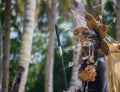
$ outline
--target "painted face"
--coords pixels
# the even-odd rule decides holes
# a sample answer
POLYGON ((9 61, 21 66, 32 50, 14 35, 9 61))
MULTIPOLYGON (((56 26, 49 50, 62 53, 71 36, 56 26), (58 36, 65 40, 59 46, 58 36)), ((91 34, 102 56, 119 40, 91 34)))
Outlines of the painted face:
POLYGON ((99 38, 97 34, 98 33, 93 32, 95 31, 89 30, 84 30, 82 33, 82 50, 81 48, 82 56, 85 60, 86 59, 90 56, 96 51, 98 50, 100 46, 99 42, 99 38))

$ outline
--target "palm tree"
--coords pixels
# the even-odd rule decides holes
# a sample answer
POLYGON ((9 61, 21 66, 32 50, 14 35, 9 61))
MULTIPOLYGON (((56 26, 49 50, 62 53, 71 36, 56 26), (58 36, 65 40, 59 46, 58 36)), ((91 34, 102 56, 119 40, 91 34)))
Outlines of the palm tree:
POLYGON ((45 68, 45 92, 53 92, 53 69, 54 65, 53 67, 54 63, 54 48, 55 38, 54 40, 55 36, 55 26, 54 28, 55 24, 55 18, 56 8, 56 4, 55 0, 46 0, 45 4, 46 2, 46 11, 48 19, 48 23, 50 31, 49 39, 47 51, 46 63, 45 68))
POLYGON ((2 92, 2 62, 3 64, 2 59, 2 31, 1 18, 0 19, 0 92, 2 92))
POLYGON ((3 52, 3 81, 2 88, 2 92, 8 92, 9 77, 9 61, 10 47, 10 14, 11 0, 7 0, 6 2, 5 15, 5 34, 4 39, 5 37, 4 41, 3 52))
POLYGON ((85 4, 86 11, 90 12, 95 18, 97 18, 99 14, 100 14, 102 9, 101 4, 101 0, 84 0, 86 1, 85 4))
POLYGON ((120 40, 120 25, 119 27, 120 23, 120 0, 118 0, 118 7, 117 20, 117 25, 116 29, 117 27, 116 38, 119 42, 120 40))
MULTIPOLYGON (((73 28, 80 26, 85 26, 86 25, 86 21, 84 15, 85 8, 84 7, 84 0, 71 0, 71 8, 73 23, 73 28)), ((80 65, 78 62, 79 60, 80 51, 80 47, 78 47, 76 46, 74 50, 73 56, 73 60, 74 64, 72 70, 72 74, 70 83, 70 87, 69 90, 77 90, 82 87, 82 83, 78 78, 78 72, 80 65)), ((79 42, 78 38, 75 37, 74 41, 74 45, 78 45, 79 43, 79 42)))
MULTIPOLYGON (((115 71, 114 69, 115 77, 115 82, 116 92, 120 92, 120 87, 119 89, 120 83, 120 76, 119 72, 120 68, 120 62, 116 64, 115 65, 115 71)), ((116 27, 117 31, 116 32, 116 37, 117 41, 119 41, 120 43, 120 25, 119 27, 120 23, 120 0, 118 0, 118 6, 117 19, 117 23, 116 27)), ((120 53, 117 53, 118 57, 120 57, 120 53)))
POLYGON ((18 64, 18 69, 17 67, 16 75, 14 81, 13 86, 11 90, 11 92, 24 92, 27 79, 29 65, 31 52, 32 46, 32 41, 34 29, 34 22, 35 14, 36 4, 36 0, 26 0, 25 5, 25 9, 24 24, 23 30, 22 43, 20 53, 18 64))

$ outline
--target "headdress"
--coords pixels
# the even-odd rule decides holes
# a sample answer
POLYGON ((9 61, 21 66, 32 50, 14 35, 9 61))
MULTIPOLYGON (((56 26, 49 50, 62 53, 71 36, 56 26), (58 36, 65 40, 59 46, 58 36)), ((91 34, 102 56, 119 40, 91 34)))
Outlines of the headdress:
MULTIPOLYGON (((97 23, 95 19, 90 13, 86 12, 85 13, 85 17, 87 24, 87 26, 85 27, 78 27, 73 30, 75 36, 76 35, 78 37, 80 41, 84 41, 85 40, 82 33, 84 33, 85 29, 87 32, 87 30, 91 30, 98 34, 97 38, 99 39, 100 43, 100 48, 102 52, 106 55, 109 55, 110 53, 110 51, 107 43, 104 39, 107 33, 108 29, 108 27, 106 25, 97 23)), ((96 39, 96 37, 92 36, 91 35, 91 39, 96 39)))

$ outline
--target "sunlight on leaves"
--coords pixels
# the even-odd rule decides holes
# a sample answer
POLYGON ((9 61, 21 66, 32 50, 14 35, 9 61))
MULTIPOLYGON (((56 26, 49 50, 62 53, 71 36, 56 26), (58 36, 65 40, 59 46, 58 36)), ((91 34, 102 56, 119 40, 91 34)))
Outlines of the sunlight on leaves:
POLYGON ((74 63, 75 62, 69 62, 68 65, 68 67, 72 67, 74 63))
POLYGON ((117 19, 115 16, 113 19, 114 24, 115 22, 116 24, 117 19))
POLYGON ((69 25, 64 25, 64 30, 67 31, 71 29, 69 25))
POLYGON ((81 2, 81 0, 74 0, 77 2, 81 2))

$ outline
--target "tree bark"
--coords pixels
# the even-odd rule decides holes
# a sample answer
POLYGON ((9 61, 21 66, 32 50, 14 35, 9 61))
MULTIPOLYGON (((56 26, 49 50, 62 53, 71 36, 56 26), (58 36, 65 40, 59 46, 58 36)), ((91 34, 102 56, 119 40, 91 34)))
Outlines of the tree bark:
POLYGON ((10 48, 10 14, 11 0, 7 0, 6 2, 5 15, 5 34, 4 39, 5 37, 4 41, 3 54, 3 80, 2 89, 3 87, 2 92, 8 92, 9 77, 9 62, 10 48))
POLYGON ((56 11, 55 3, 56 5, 55 0, 52 0, 51 5, 48 3, 49 1, 50 0, 46 1, 46 10, 48 19, 48 23, 50 31, 49 40, 47 52, 46 64, 45 69, 45 92, 53 92, 53 75, 54 61, 54 48, 55 38, 54 40, 55 36, 55 9, 56 11))
POLYGON ((116 28, 117 30, 116 34, 116 38, 120 43, 120 1, 118 0, 118 6, 117 19, 117 24, 116 28))
POLYGON ((2 56, 3 56, 2 53, 2 30, 1 19, 1 15, 0 18, 0 92, 2 92, 2 73, 3 69, 1 68, 3 68, 2 63, 3 65, 2 56))
POLYGON ((85 0, 85 5, 86 11, 90 13, 97 19, 98 19, 98 17, 101 13, 102 9, 101 2, 103 1, 99 0, 85 0))
MULTIPOLYGON (((115 92, 120 92, 120 73, 119 75, 120 67, 120 62, 118 62, 118 63, 113 66, 112 64, 112 69, 114 69, 110 72, 112 72, 112 76, 114 77, 110 78, 114 81, 110 82, 112 81, 109 82, 113 84, 112 87, 114 91, 115 92)), ((117 41, 119 41, 120 43, 120 0, 118 0, 118 7, 117 18, 117 22, 116 29, 117 29, 116 33, 116 37, 117 41)), ((116 55, 112 54, 116 57, 116 56, 120 57, 120 53, 114 54, 116 55)), ((110 92, 112 92, 111 89, 110 92)), ((119 44, 119 43, 118 42, 118 44, 119 44)))
POLYGON ((29 65, 31 52, 32 46, 32 41, 34 29, 34 22, 35 14, 36 4, 36 0, 26 0, 25 5, 25 9, 24 24, 23 31, 22 42, 19 59, 18 64, 18 69, 17 67, 16 75, 14 81, 13 86, 11 90, 11 92, 24 92, 27 79, 29 65))
MULTIPOLYGON (((74 42, 75 47, 73 55, 73 60, 74 64, 72 70, 72 74, 71 78, 69 91, 72 92, 75 90, 77 90, 82 87, 82 83, 78 78, 78 71, 80 67, 80 64, 77 62, 79 61, 80 49, 82 47, 78 46, 80 47, 76 46, 79 44, 80 46, 79 39, 75 37, 74 42)), ((73 23, 73 28, 80 26, 86 26, 86 21, 84 15, 85 8, 84 7, 84 0, 78 0, 80 1, 76 0, 71 0, 71 7, 73 23)))

